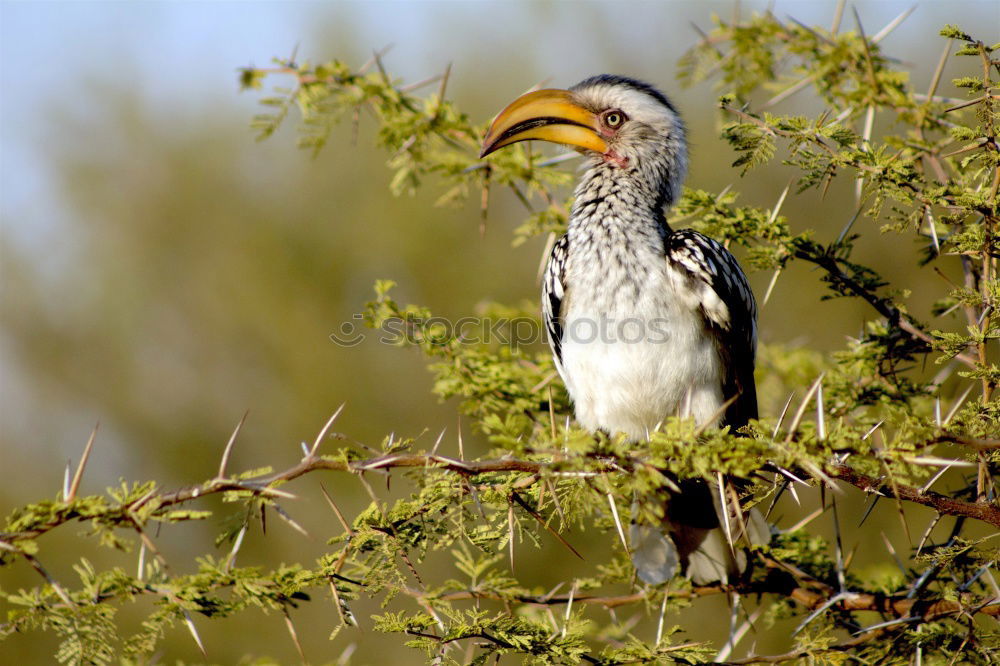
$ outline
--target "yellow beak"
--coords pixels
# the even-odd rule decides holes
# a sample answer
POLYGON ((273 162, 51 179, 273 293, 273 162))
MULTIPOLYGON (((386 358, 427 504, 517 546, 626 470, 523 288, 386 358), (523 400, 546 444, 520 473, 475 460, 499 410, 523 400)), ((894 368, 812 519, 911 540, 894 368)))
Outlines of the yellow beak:
POLYGON ((506 107, 494 120, 484 139, 480 158, 513 143, 533 139, 543 140, 605 153, 608 149, 608 145, 598 132, 598 117, 576 103, 570 91, 558 89, 544 89, 525 94, 506 107))

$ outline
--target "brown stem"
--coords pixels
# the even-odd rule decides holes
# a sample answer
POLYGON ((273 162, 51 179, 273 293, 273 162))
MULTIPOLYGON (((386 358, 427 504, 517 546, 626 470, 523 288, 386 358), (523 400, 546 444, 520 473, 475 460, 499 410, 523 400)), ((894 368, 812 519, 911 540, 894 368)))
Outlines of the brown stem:
POLYGON ((887 484, 881 479, 863 474, 846 465, 839 464, 827 467, 828 474, 833 478, 844 481, 864 491, 911 502, 932 508, 942 514, 961 516, 977 519, 1000 528, 1000 506, 986 501, 971 502, 957 499, 931 491, 925 491, 909 486, 897 484, 887 484))

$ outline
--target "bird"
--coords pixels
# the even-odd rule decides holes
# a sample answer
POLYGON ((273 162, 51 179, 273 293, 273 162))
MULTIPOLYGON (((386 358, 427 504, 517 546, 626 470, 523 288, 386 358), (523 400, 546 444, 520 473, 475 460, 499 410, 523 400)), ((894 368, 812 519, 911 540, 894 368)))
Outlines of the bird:
MULTIPOLYGON (((582 174, 576 187, 565 234, 554 242, 542 280, 541 312, 554 363, 569 393, 577 422, 588 430, 624 434, 630 441, 643 442, 671 415, 688 416, 700 425, 738 430, 758 416, 754 371, 757 340, 757 308, 749 282, 735 257, 719 242, 695 230, 670 228, 665 212, 680 196, 688 165, 686 128, 675 105, 654 86, 630 77, 602 73, 566 89, 538 89, 518 97, 496 116, 483 139, 481 158, 520 141, 539 140, 570 146, 583 154, 582 174)), ((715 487, 699 479, 665 483, 674 489, 664 512, 668 530, 632 525, 632 557, 640 578, 652 585, 672 577, 679 566, 697 585, 726 580, 746 570, 746 555, 733 547, 733 533, 722 534, 723 525, 742 524, 748 544, 765 542, 769 535, 760 514, 737 517, 715 487)))

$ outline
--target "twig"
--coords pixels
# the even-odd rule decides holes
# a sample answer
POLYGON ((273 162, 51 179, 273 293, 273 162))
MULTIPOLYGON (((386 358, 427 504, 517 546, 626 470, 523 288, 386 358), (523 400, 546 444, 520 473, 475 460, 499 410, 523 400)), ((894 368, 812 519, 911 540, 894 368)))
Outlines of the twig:
POLYGON ((866 492, 875 492, 885 496, 907 501, 933 508, 940 513, 977 519, 1000 528, 1000 507, 985 501, 971 502, 957 499, 931 491, 925 492, 910 486, 898 484, 886 484, 883 480, 860 473, 845 464, 831 465, 827 471, 832 478, 844 481, 866 492))

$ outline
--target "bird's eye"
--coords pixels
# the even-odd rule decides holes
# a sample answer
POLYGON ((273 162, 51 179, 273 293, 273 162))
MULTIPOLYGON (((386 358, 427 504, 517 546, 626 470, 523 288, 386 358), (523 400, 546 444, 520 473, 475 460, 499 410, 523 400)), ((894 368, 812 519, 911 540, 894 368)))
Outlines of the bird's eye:
POLYGON ((604 124, 609 128, 616 129, 624 123, 627 117, 621 110, 612 110, 605 113, 603 117, 604 124))

